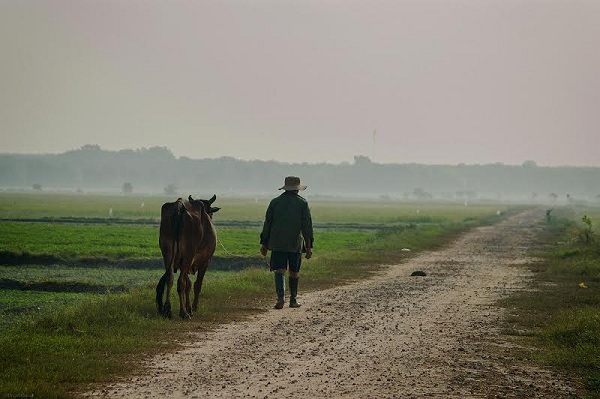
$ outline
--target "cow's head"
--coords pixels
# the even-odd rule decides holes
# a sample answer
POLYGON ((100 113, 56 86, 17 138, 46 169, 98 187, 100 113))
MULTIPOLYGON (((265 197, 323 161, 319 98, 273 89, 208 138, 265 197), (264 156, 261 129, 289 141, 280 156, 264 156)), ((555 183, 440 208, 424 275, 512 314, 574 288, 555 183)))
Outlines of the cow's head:
POLYGON ((208 200, 198 199, 193 199, 191 195, 189 195, 188 200, 189 198, 189 202, 195 207, 198 207, 203 210, 212 218, 213 214, 220 210, 220 208, 218 207, 212 207, 212 203, 216 200, 216 195, 212 195, 214 196, 208 200))

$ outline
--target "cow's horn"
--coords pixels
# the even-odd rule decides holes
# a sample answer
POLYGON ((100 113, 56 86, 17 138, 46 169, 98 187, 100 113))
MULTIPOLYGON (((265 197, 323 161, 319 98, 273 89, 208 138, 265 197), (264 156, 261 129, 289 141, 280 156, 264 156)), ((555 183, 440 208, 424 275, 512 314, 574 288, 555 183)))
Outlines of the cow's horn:
POLYGON ((216 199, 216 194, 214 194, 209 201, 209 204, 212 204, 216 199))
POLYGON ((191 202, 193 202, 193 199, 191 195, 189 195, 188 200, 191 202))

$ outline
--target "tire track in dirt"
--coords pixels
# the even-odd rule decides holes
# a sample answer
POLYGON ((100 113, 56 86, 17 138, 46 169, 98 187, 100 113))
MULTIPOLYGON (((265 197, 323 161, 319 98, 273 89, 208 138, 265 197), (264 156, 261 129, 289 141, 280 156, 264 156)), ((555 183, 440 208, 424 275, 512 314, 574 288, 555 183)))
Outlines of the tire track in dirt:
POLYGON ((575 384, 550 371, 534 367, 524 359, 515 358, 514 346, 500 331, 504 310, 494 305, 495 301, 525 288, 531 276, 526 267, 516 267, 527 262, 526 251, 536 244, 544 211, 536 210, 513 216, 493 226, 475 228, 442 250, 419 255, 401 264, 390 266, 371 279, 350 285, 301 295, 302 308, 273 310, 245 321, 229 324, 210 332, 200 332, 182 351, 157 355, 147 365, 147 373, 92 390, 81 396, 116 398, 230 398, 237 397, 272 398, 530 398, 564 398, 577 396, 575 384), (426 270, 427 277, 410 277, 413 270, 426 270))

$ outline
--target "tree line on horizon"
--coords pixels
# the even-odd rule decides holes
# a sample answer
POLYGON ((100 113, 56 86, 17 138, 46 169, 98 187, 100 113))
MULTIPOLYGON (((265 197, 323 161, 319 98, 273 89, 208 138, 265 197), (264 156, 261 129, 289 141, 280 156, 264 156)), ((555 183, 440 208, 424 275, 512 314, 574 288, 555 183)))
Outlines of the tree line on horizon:
POLYGON ((0 154, 0 189, 62 190, 71 189, 78 191, 100 190, 130 194, 138 192, 172 195, 184 190, 194 193, 213 193, 236 195, 273 195, 282 184, 286 175, 298 175, 309 188, 310 196, 350 196, 416 199, 506 199, 515 198, 542 201, 563 199, 580 200, 600 199, 600 167, 540 167, 533 161, 527 161, 520 165, 506 165, 501 163, 468 165, 380 164, 363 155, 356 155, 352 163, 330 164, 289 163, 257 160, 246 161, 228 157, 205 159, 177 158, 167 147, 159 147, 114 151, 104 150, 95 144, 86 146, 60 154, 0 154))

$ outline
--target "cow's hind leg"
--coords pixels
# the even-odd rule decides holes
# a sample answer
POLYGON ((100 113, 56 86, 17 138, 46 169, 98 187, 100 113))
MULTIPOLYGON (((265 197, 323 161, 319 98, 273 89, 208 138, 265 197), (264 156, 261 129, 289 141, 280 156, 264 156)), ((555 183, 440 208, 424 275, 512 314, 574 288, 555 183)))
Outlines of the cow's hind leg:
POLYGON ((189 315, 190 316, 192 316, 193 312, 192 311, 192 307, 190 301, 190 293, 192 285, 191 279, 190 279, 189 275, 186 275, 185 296, 186 300, 185 304, 185 308, 189 315))
POLYGON ((168 274, 169 273, 165 272, 159 281, 156 287, 156 299, 157 309, 159 314, 163 314, 164 305, 163 302, 163 297, 165 289, 166 282, 168 278, 168 274))
MULTIPOLYGON (((172 270, 170 270, 165 273, 161 279, 162 282, 164 278, 163 287, 166 282, 166 296, 164 304, 162 307, 162 315, 169 318, 172 318, 172 314, 170 301, 171 291, 173 283, 174 278, 174 274, 172 270)), ((158 295, 158 288, 157 286, 157 297, 158 295)))
POLYGON ((197 273, 197 277, 194 284, 194 297, 193 304, 192 308, 195 313, 198 309, 199 297, 201 290, 205 273, 207 269, 206 265, 205 265, 201 267, 200 267, 197 273))
POLYGON ((177 289, 179 297, 180 305, 180 310, 179 314, 182 319, 187 319, 191 318, 185 307, 185 300, 186 294, 185 296, 187 281, 188 280, 187 273, 181 271, 177 283, 177 289))

